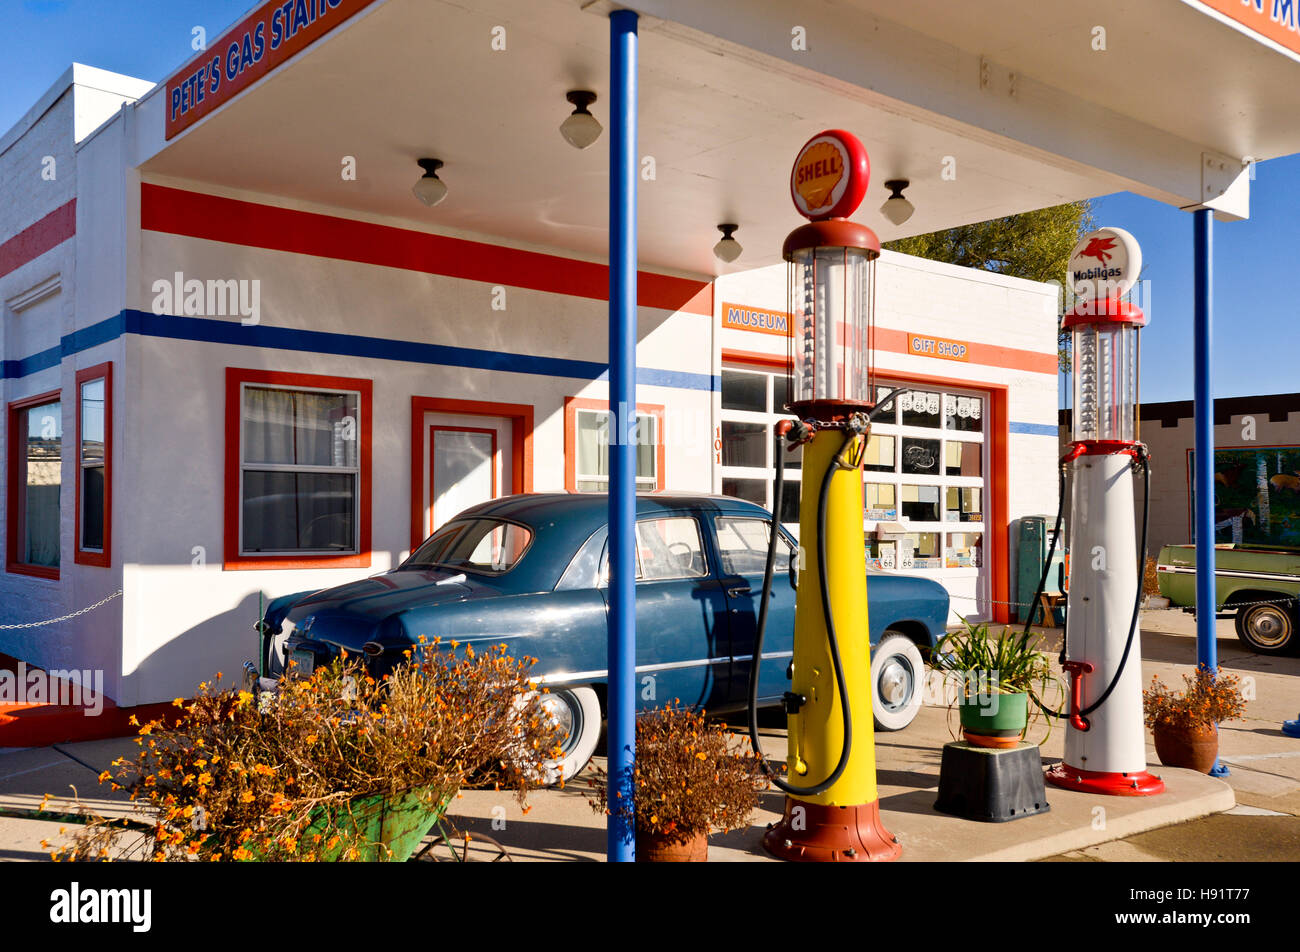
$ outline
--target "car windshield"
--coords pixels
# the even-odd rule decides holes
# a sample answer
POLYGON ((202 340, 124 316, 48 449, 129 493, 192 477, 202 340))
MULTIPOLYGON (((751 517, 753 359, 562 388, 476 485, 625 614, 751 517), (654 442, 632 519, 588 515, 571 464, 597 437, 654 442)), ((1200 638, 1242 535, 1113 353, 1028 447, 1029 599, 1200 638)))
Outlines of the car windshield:
POLYGON ((423 543, 400 568, 405 569, 422 569, 442 567, 487 574, 502 574, 511 570, 521 561, 533 537, 532 531, 523 526, 498 520, 481 518, 453 521, 442 527, 423 543))

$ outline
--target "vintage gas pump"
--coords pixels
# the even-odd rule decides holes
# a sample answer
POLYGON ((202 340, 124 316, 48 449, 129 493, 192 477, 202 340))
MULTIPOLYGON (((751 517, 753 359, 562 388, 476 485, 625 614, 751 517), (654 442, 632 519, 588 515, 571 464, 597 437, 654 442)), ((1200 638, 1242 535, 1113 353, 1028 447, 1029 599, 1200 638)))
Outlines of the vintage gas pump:
POLYGON ((1146 770, 1138 624, 1146 540, 1146 505, 1140 546, 1135 539, 1134 473, 1140 469, 1149 503, 1147 448, 1136 439, 1140 330, 1147 320, 1141 310, 1124 299, 1140 271, 1140 250, 1134 237, 1119 228, 1103 228, 1084 237, 1075 248, 1070 261, 1071 280, 1081 301, 1064 319, 1062 327, 1071 331, 1073 362, 1073 442, 1062 462, 1063 479, 1069 467, 1073 480, 1071 519, 1071 560, 1063 666, 1071 682, 1064 761, 1048 770, 1047 780, 1064 788, 1102 794, 1137 796, 1163 792, 1163 782, 1146 770))
MULTIPOLYGON (((778 427, 778 449, 803 445, 800 514, 800 563, 790 690, 784 695, 788 722, 788 777, 773 780, 787 795, 783 819, 765 834, 764 847, 779 858, 812 861, 861 861, 894 859, 902 849, 881 823, 876 785, 864 540, 862 458, 873 407, 871 349, 874 261, 879 255, 879 239, 870 229, 848 220, 865 193, 870 168, 863 144, 846 131, 830 130, 813 137, 799 152, 791 177, 791 195, 798 211, 811 220, 791 233, 784 243, 791 329, 788 339, 789 409, 799 417, 778 427)), ((755 705, 759 662, 778 533, 779 498, 775 506, 750 687, 750 736, 758 750, 755 705)), ((778 494, 784 468, 777 458, 778 494)))

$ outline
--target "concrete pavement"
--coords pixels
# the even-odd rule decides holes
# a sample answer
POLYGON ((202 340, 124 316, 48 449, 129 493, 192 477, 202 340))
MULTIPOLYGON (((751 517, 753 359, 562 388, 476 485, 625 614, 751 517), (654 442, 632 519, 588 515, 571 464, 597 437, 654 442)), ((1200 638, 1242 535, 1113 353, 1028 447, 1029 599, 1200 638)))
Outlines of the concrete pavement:
MULTIPOLYGON (((1160 767, 1149 745, 1150 768, 1164 778, 1169 792, 1153 799, 1101 797, 1047 787, 1050 812, 1003 824, 977 823, 934 812, 942 744, 952 739, 947 708, 925 707, 906 731, 876 735, 879 786, 884 824, 904 845, 903 861, 1034 860, 1048 858, 1107 860, 1157 858, 1142 837, 1168 836, 1167 830, 1184 830, 1214 814, 1217 824, 1257 824, 1254 859, 1300 858, 1288 831, 1300 826, 1300 743, 1279 731, 1280 720, 1295 717, 1300 705, 1300 658, 1263 658, 1241 648, 1228 622, 1221 622, 1220 662, 1225 667, 1253 680, 1246 685, 1254 694, 1246 720, 1222 727, 1221 752, 1233 773, 1225 782, 1189 771, 1160 767)), ((588 805, 587 772, 564 789, 534 793, 527 815, 508 795, 486 790, 465 790, 450 812, 458 827, 471 833, 471 857, 487 860, 498 853, 482 836, 503 843, 513 860, 576 861, 604 858, 604 822, 588 805)), ((74 784, 83 798, 94 797, 101 813, 125 810, 121 794, 110 794, 96 783, 96 775, 115 757, 137 749, 129 738, 0 753, 0 860, 42 859, 41 837, 58 838, 59 823, 13 817, 13 812, 34 809, 44 794, 66 795, 74 784)), ((1188 616, 1159 611, 1143 618, 1143 666, 1145 680, 1156 674, 1174 685, 1195 665, 1194 629, 1188 616)), ((780 817, 781 794, 766 792, 749 828, 711 837, 712 861, 770 861, 759 844, 767 823, 780 817)), ((768 714, 761 733, 765 752, 778 758, 784 755, 783 718, 768 714)), ((1064 730, 1057 725, 1042 745, 1045 766, 1062 756, 1064 730)), ((1039 740, 1046 728, 1040 722, 1029 739, 1039 740)))

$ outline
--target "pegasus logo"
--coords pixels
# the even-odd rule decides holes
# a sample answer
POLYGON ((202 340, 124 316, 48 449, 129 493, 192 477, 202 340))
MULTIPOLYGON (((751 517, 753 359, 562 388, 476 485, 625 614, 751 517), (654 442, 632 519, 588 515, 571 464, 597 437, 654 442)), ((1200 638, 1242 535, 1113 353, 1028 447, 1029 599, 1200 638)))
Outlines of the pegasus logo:
POLYGON ((1115 246, 1115 239, 1109 238, 1093 237, 1083 250, 1079 252, 1079 257, 1094 257, 1102 264, 1106 264, 1113 255, 1109 253, 1115 246))

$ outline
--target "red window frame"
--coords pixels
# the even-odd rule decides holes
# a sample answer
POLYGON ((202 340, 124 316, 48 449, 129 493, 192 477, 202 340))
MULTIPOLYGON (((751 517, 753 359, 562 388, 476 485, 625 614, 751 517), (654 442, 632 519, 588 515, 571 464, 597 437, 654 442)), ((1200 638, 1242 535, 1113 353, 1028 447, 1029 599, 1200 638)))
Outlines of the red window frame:
MULTIPOLYGON (((7 480, 6 523, 6 572, 54 580, 60 579, 60 568, 27 564, 17 560, 15 556, 19 549, 18 530, 18 501, 20 496, 18 474, 20 445, 25 441, 18 438, 18 416, 27 409, 57 400, 62 404, 62 389, 56 389, 11 402, 7 405, 7 480)), ((60 485, 60 497, 62 493, 62 479, 60 485)))
POLYGON ((372 465, 372 412, 373 380, 364 378, 355 378, 226 367, 225 469, 223 569, 228 570, 277 570, 311 568, 369 568, 372 560, 371 522, 372 465), (249 555, 240 553, 242 400, 241 389, 243 384, 267 384, 291 389, 304 388, 358 392, 360 396, 359 418, 360 438, 358 476, 358 553, 341 555, 304 553, 292 555, 249 555))
MULTIPOLYGON (((565 488, 567 492, 576 492, 577 475, 576 470, 576 414, 578 410, 609 410, 609 401, 571 396, 565 398, 564 408, 565 488)), ((665 405, 638 403, 636 409, 638 414, 653 415, 656 419, 657 436, 656 457, 656 491, 663 491, 666 486, 665 458, 666 436, 664 425, 665 405)))
POLYGON ((108 361, 77 371, 75 378, 76 421, 75 428, 76 469, 75 486, 76 493, 74 537, 74 561, 78 564, 102 567, 111 567, 112 465, 113 440, 112 436, 113 394, 112 362, 108 361), (82 384, 96 379, 103 379, 105 396, 104 413, 104 491, 103 546, 102 551, 86 550, 82 548, 83 457, 82 452, 82 384))

